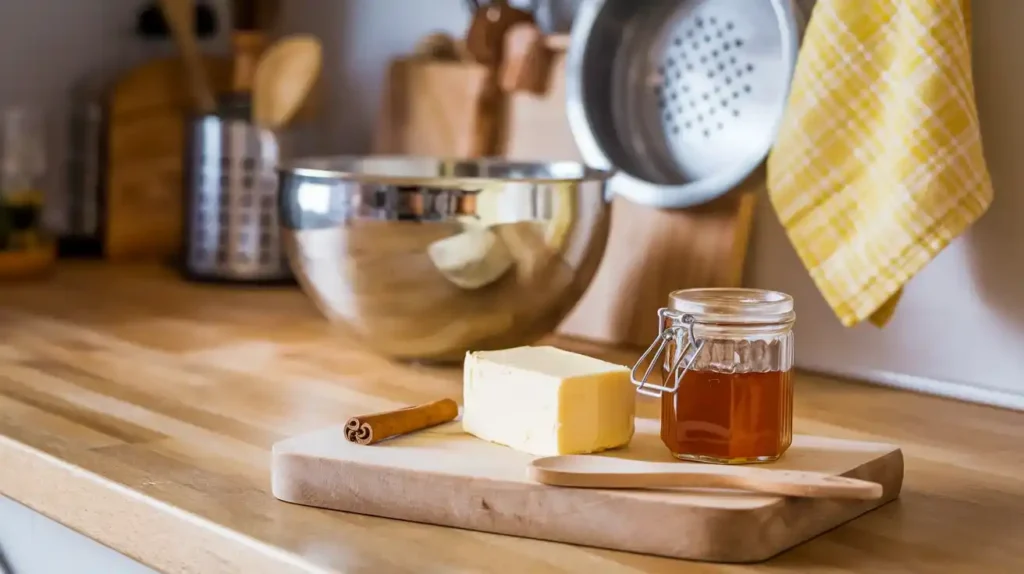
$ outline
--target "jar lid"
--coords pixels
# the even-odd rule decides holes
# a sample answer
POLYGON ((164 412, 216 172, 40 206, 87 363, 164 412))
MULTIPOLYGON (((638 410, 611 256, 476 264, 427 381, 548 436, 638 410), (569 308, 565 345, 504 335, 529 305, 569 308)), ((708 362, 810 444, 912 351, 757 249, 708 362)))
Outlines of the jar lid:
POLYGON ((795 320, 793 298, 789 295, 781 292, 768 290, 740 288, 697 288, 673 291, 669 296, 669 308, 682 313, 693 315, 697 322, 723 324, 771 324, 790 323, 795 320))

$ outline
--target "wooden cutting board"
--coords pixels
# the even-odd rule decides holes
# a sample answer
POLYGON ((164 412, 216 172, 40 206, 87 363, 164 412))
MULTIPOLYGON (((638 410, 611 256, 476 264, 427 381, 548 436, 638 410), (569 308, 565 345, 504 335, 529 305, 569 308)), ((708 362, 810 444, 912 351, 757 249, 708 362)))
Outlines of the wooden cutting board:
MULTIPOLYGON (((186 144, 185 125, 191 114, 191 101, 181 59, 174 57, 151 61, 127 73, 112 86, 109 105, 110 113, 107 143, 106 206, 104 249, 107 257, 114 260, 135 259, 160 259, 178 252, 181 243, 184 157, 186 144)), ((208 79, 216 92, 225 92, 230 84, 230 60, 210 57, 204 60, 208 79)))
MULTIPOLYGON (((345 441, 341 426, 275 443, 272 458, 272 490, 275 497, 288 502, 383 517, 518 536, 687 559, 723 562, 752 562, 764 560, 898 497, 902 485, 903 459, 901 450, 893 445, 798 435, 783 460, 763 467, 820 471, 874 481, 884 485, 884 498, 874 501, 799 499, 734 492, 704 490, 612 490, 559 488, 531 482, 526 477, 526 466, 534 457, 467 435, 458 421, 371 446, 360 446, 345 441)), ((599 456, 664 462, 673 460, 660 442, 656 420, 638 419, 637 432, 629 447, 599 456)))
MULTIPOLYGON (((706 205, 680 210, 661 210, 634 204, 620 197, 614 198, 608 243, 603 260, 587 292, 559 328, 559 334, 615 345, 646 347, 658 335, 657 310, 666 304, 671 290, 695 287, 735 287, 741 285, 756 201, 764 187, 765 171, 761 168, 729 194, 706 205)), ((543 96, 522 93, 512 94, 507 105, 504 152, 509 158, 524 160, 582 160, 565 115, 565 67, 564 38, 553 36, 548 45, 555 50, 548 90, 543 96)))

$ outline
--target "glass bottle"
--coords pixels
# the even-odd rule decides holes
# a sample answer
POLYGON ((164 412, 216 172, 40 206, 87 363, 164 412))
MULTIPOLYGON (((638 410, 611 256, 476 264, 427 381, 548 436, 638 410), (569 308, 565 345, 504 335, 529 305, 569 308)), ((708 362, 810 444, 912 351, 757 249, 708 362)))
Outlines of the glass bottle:
POLYGON ((44 224, 44 178, 46 171, 45 115, 42 109, 31 106, 10 106, 0 110, 0 277, 31 275, 48 268, 54 259, 55 251, 52 239, 46 231, 44 224))
POLYGON ((88 77, 73 86, 67 107, 66 138, 64 161, 64 180, 58 204, 59 221, 56 226, 59 253, 61 257, 99 258, 103 255, 103 247, 105 223, 105 184, 104 179, 107 147, 106 126, 108 111, 105 102, 109 77, 88 77))
POLYGON ((793 398, 794 314, 792 297, 784 293, 755 289, 708 288, 676 291, 670 294, 668 307, 659 310, 660 334, 633 368, 632 379, 640 393, 661 398, 661 438, 675 457, 691 461, 726 464, 769 462, 779 459, 792 444, 793 398), (648 380, 662 356, 663 381, 660 385, 648 380), (640 379, 636 375, 652 352, 650 363, 640 379))

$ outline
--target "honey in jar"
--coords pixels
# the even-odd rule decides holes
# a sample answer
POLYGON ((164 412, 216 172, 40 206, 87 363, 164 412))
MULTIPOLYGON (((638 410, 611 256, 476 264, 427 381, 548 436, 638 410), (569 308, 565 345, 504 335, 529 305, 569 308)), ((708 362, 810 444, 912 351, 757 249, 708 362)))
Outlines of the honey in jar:
POLYGON ((783 455, 792 442, 793 396, 792 366, 794 349, 792 328, 795 318, 791 296, 778 292, 747 289, 694 289, 674 292, 670 296, 670 305, 659 312, 662 328, 660 336, 638 363, 637 368, 656 350, 644 377, 637 379, 634 367, 634 380, 639 392, 661 397, 661 438, 673 455, 680 459, 711 463, 738 464, 775 461, 783 455), (664 356, 663 381, 660 385, 648 381, 654 366, 664 356))

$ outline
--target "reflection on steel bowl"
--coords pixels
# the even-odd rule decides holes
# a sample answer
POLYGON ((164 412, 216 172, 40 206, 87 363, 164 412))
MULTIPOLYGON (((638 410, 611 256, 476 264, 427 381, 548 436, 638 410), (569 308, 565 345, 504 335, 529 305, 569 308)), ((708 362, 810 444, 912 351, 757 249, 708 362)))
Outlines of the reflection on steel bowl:
POLYGON ((460 361, 468 350, 494 349, 529 344, 551 332, 576 304, 594 276, 607 242, 610 210, 606 182, 612 173, 571 162, 529 163, 498 160, 448 160, 429 158, 371 156, 314 158, 284 163, 280 169, 280 204, 285 246, 293 270, 303 289, 330 321, 344 327, 377 353, 405 360, 460 361))

